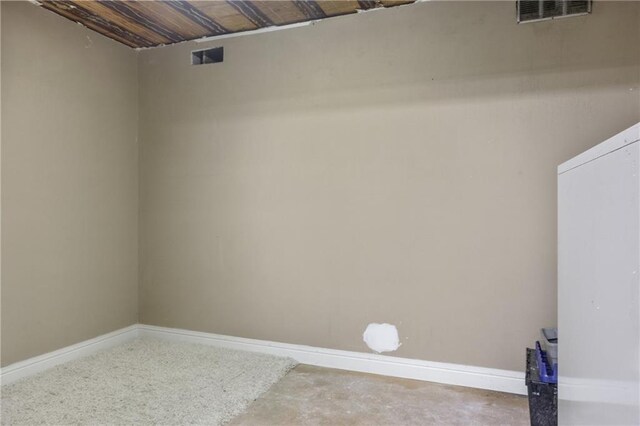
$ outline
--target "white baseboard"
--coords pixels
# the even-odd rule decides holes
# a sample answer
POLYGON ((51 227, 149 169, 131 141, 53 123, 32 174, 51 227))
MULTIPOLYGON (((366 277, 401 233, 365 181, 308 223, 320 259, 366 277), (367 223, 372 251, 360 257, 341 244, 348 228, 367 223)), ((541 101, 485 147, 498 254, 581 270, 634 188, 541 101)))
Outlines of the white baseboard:
POLYGON ((115 346, 138 337, 139 326, 136 324, 131 326, 108 333, 64 348, 9 365, 1 369, 0 376, 0 381, 2 385, 13 383, 17 380, 30 376, 60 364, 89 355, 99 350, 115 346))
POLYGON ((292 358, 303 364, 390 376, 491 390, 525 395, 527 391, 523 372, 454 364, 434 362, 381 355, 274 342, 221 335, 140 324, 138 327, 140 335, 186 342, 205 344, 224 348, 256 352, 292 358))
POLYGON ((289 357, 303 364, 404 378, 526 395, 524 376, 522 372, 454 364, 434 362, 374 354, 322 348, 221 335, 140 324, 136 324, 68 347, 12 364, 1 369, 0 380, 3 385, 8 384, 55 366, 125 342, 135 338, 147 336, 179 341, 204 344, 219 347, 289 357))

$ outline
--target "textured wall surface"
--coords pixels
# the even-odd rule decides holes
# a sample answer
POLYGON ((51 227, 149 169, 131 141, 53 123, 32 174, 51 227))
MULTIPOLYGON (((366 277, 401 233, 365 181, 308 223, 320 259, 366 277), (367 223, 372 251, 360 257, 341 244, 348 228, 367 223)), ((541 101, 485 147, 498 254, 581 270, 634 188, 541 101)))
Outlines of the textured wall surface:
POLYGON ((137 56, 135 51, 26 2, 2 2, 2 312, 2 365, 54 350, 137 322, 138 234, 137 56))
POLYGON ((525 346, 533 344, 540 327, 556 324, 556 165, 640 120, 639 3, 598 2, 591 16, 517 26, 513 2, 429 2, 405 7, 344 17, 297 29, 198 44, 190 43, 140 52, 141 230, 140 319, 145 323, 240 336, 350 350, 366 351, 361 335, 369 322, 388 322, 398 327, 402 346, 392 355, 517 370, 523 369, 525 346), (224 64, 190 66, 190 50, 222 45, 225 49, 224 64))

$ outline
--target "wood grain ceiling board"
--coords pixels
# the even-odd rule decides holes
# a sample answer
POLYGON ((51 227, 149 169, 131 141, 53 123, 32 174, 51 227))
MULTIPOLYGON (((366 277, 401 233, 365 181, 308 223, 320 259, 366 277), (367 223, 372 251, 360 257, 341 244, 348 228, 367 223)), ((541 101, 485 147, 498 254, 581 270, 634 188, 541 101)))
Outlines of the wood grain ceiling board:
POLYGON ((214 19, 231 32, 240 32, 259 28, 226 1, 191 1, 192 4, 206 15, 213 19, 214 19))
POLYGON ((153 47, 153 43, 127 30, 109 22, 103 18, 83 9, 82 7, 78 8, 70 1, 50 1, 49 0, 38 3, 43 7, 66 18, 79 23, 95 31, 131 47, 153 47))
POLYGON ((307 19, 319 19, 326 18, 326 14, 320 6, 317 1, 313 0, 294 0, 293 2, 297 8, 301 10, 307 19))
POLYGON ((297 7, 293 1, 254 1, 253 3, 270 21, 272 25, 280 25, 308 20, 311 18, 306 17, 302 10, 297 7))
POLYGON ((133 1, 127 1, 130 7, 142 14, 149 21, 181 36, 183 40, 204 37, 210 35, 211 31, 207 25, 196 22, 190 17, 178 11, 167 2, 133 1))
POLYGON ((354 0, 353 1, 347 0, 327 0, 317 2, 327 16, 336 16, 354 13, 360 8, 358 1, 354 0))
POLYGON ((194 39, 320 19, 328 17, 354 13, 358 10, 364 10, 381 7, 391 7, 403 4, 412 3, 416 0, 211 0, 207 1, 179 0, 36 0, 45 8, 131 47, 152 47, 194 39))
POLYGON ((106 1, 74 1, 75 8, 83 8, 96 15, 101 17, 114 24, 126 29, 131 32, 155 44, 167 44, 175 41, 151 29, 149 24, 151 20, 137 20, 122 12, 125 9, 124 2, 106 1))
POLYGON ((214 17, 206 15, 191 2, 184 0, 167 0, 166 3, 179 12, 198 24, 205 27, 210 31, 210 35, 216 35, 228 33, 230 31, 218 22, 214 17))
POLYGON ((256 3, 259 3, 256 1, 229 1, 228 3, 248 19, 259 28, 264 27, 269 27, 275 25, 273 21, 264 13, 256 3))

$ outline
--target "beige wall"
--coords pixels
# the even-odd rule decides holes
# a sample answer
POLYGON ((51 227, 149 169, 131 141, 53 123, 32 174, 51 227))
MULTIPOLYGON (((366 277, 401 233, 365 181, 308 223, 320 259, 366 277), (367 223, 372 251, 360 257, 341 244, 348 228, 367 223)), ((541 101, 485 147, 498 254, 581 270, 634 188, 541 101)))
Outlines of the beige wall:
POLYGON ((138 204, 137 88, 137 52, 26 2, 2 2, 2 318, 2 365, 75 343, 137 322, 137 222, 138 204))
POLYGON ((514 2, 428 3, 334 19, 308 27, 201 44, 189 43, 140 53, 141 235, 140 319, 143 323, 365 352, 361 334, 370 321, 397 324, 402 343, 397 356, 522 370, 524 348, 535 340, 540 326, 556 324, 556 165, 640 120, 639 88, 640 70, 639 3, 596 3, 592 16, 516 26, 514 2), (189 50, 224 45, 225 63, 195 67, 189 66, 189 50))
POLYGON ((366 352, 361 336, 368 322, 389 322, 398 326, 403 344, 397 356, 521 370, 523 348, 534 340, 538 327, 556 322, 556 240, 555 166, 640 119, 640 3, 596 3, 592 16, 516 26, 513 3, 428 3, 330 20, 309 27, 201 44, 189 43, 137 53, 30 4, 2 2, 2 366, 137 322, 138 306, 141 322, 248 337, 366 352), (224 45, 225 63, 195 67, 188 65, 190 49, 224 45), (140 269, 138 265, 138 199, 140 203, 140 269), (141 136, 139 164, 136 132, 141 136), (142 185, 138 198, 138 166, 142 185))

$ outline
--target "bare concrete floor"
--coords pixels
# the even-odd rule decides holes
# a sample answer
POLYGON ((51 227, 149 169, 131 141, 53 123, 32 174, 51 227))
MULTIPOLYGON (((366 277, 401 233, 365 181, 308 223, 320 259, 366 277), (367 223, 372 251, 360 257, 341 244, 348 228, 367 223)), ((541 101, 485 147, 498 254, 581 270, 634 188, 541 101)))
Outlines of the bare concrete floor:
POLYGON ((529 424, 527 397, 496 392, 359 373, 303 365, 299 365, 252 404, 247 412, 232 421, 231 425, 525 425, 529 424))

